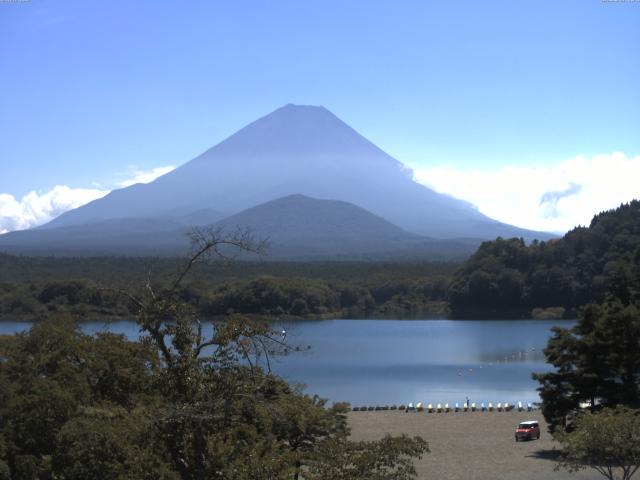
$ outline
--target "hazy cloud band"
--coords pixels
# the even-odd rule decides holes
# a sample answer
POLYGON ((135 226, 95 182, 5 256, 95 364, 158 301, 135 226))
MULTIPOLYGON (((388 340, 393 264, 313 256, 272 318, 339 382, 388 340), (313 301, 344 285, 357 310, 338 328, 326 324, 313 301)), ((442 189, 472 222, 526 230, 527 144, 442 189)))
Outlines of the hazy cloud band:
MULTIPOLYGON (((46 223, 65 212, 83 205, 92 201, 103 197, 109 193, 110 189, 96 188, 91 189, 79 188, 74 188, 64 185, 57 185, 49 191, 44 193, 31 191, 19 200, 12 195, 0 192, 0 234, 11 231, 31 228, 46 223)), ((127 179, 117 182, 116 187, 120 188, 139 183, 148 183, 173 170, 174 166, 156 167, 146 172, 133 167, 127 179)))
POLYGON ((436 190, 473 203, 483 213, 495 219, 521 227, 547 231, 564 232, 578 225, 588 225, 594 214, 617 206, 640 196, 638 181, 640 177, 640 155, 629 157, 622 153, 617 152, 588 158, 582 155, 548 166, 507 166, 497 169, 457 169, 444 166, 438 167, 418 167, 413 170, 416 180, 436 190))

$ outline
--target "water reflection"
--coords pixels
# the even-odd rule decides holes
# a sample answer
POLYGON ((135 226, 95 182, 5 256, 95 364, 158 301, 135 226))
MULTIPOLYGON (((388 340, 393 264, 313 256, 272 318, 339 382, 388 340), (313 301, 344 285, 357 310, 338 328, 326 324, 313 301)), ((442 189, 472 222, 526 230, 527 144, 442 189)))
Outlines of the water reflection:
POLYGON ((420 401, 434 403, 463 403, 468 396, 473 402, 534 402, 539 400, 536 390, 538 384, 531 379, 531 373, 549 370, 542 352, 550 335, 550 328, 554 325, 571 326, 572 322, 520 320, 507 321, 393 320, 334 320, 318 322, 284 322, 280 324, 287 329, 289 341, 312 344, 312 350, 306 354, 278 359, 274 368, 288 380, 305 382, 310 390, 335 400, 343 399, 355 404, 395 404, 420 401))

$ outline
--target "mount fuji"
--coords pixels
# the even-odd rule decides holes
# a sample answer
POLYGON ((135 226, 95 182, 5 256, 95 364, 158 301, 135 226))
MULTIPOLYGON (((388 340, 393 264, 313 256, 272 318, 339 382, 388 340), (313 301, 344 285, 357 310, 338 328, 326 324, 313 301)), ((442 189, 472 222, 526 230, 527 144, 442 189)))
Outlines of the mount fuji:
MULTIPOLYGON (((365 138, 325 108, 289 104, 253 122, 189 162, 147 184, 137 184, 114 191, 102 198, 63 214, 47 224, 31 230, 0 235, 0 250, 16 253, 90 254, 157 254, 159 246, 164 253, 185 249, 184 229, 191 225, 228 224, 225 219, 242 218, 241 212, 280 199, 290 197, 290 201, 270 204, 270 232, 279 232, 277 208, 294 203, 301 208, 309 208, 309 216, 301 215, 312 223, 317 218, 317 229, 327 228, 336 236, 325 253, 319 244, 312 249, 315 255, 334 255, 341 242, 340 236, 375 238, 375 227, 388 232, 397 227, 396 238, 412 238, 412 252, 416 247, 415 238, 424 237, 433 248, 434 240, 454 239, 466 246, 498 237, 522 237, 526 240, 552 238, 551 234, 518 228, 489 218, 468 203, 435 191, 414 181, 412 171, 365 138), (369 220, 351 224, 342 231, 328 225, 340 209, 355 207, 369 220), (339 201, 332 205, 332 213, 318 216, 318 204, 302 199, 339 201)), ((375 242, 377 251, 395 248, 391 236, 384 234, 385 243, 375 242)), ((305 245, 300 236, 295 251, 304 253, 305 245)), ((293 238, 280 238, 280 244, 293 246, 293 238)), ((289 219, 285 231, 295 230, 289 219)), ((397 248, 407 245, 398 240, 397 248)))

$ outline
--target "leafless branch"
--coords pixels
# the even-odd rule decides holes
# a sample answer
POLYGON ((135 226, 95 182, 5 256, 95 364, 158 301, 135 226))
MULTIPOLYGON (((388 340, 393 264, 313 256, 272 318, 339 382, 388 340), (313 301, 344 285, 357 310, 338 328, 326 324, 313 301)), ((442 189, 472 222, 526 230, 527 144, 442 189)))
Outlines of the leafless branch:
POLYGON ((267 364, 267 373, 271 373, 270 355, 268 350, 265 345, 263 339, 259 337, 258 340, 261 345, 264 352, 265 357, 267 364))
POLYGON ((150 294, 153 300, 157 299, 151 283, 151 269, 149 269, 147 273, 147 281, 145 286, 147 290, 150 294))
POLYGON ((192 246, 188 261, 173 283, 168 293, 174 293, 195 264, 206 260, 212 256, 222 259, 232 259, 233 257, 221 250, 221 247, 230 247, 235 249, 239 252, 252 253, 259 255, 264 254, 268 245, 265 240, 257 240, 253 233, 250 229, 239 229, 227 235, 222 227, 197 227, 187 234, 191 241, 192 246))

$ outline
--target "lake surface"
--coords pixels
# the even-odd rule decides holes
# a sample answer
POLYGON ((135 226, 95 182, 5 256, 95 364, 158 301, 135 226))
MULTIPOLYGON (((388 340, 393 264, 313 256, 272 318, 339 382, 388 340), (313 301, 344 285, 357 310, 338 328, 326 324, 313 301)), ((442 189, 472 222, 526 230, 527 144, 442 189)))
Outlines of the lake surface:
MULTIPOLYGON (((271 368, 287 380, 306 384, 308 393, 316 393, 333 401, 347 401, 355 405, 381 405, 413 402, 463 404, 467 397, 474 403, 535 402, 540 401, 536 389, 538 385, 531 377, 531 373, 549 371, 542 350, 546 345, 552 325, 570 327, 575 321, 506 320, 500 321, 424 320, 335 320, 274 322, 274 328, 287 330, 287 344, 305 346, 310 345, 312 349, 273 359, 271 368)), ((134 322, 123 321, 114 323, 90 322, 82 324, 83 331, 91 334, 100 331, 122 333, 133 340, 139 336, 138 328, 134 322)), ((0 322, 0 333, 11 333, 31 328, 28 322, 0 322)))

